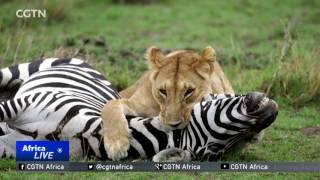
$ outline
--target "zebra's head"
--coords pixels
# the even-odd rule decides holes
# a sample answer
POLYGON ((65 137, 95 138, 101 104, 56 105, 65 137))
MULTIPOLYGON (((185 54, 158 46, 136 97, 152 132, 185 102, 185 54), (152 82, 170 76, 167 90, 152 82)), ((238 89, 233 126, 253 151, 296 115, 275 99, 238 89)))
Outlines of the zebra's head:
POLYGON ((258 133, 262 130, 270 126, 274 121, 275 120, 278 113, 278 106, 276 102, 272 100, 267 97, 262 93, 256 92, 252 92, 254 93, 250 93, 245 96, 245 101, 246 111, 249 116, 249 118, 254 118, 253 123, 253 124, 250 129, 251 132, 258 133))
POLYGON ((198 127, 197 131, 203 131, 198 134, 205 134, 204 143, 202 147, 193 146, 192 150, 195 155, 202 160, 207 160, 214 161, 220 159, 223 153, 246 138, 255 135, 272 124, 276 118, 278 111, 278 106, 276 102, 268 98, 263 93, 253 92, 242 96, 219 98, 209 101, 204 101, 196 105, 196 108, 200 108, 200 112, 194 109, 192 116, 191 126, 198 127))

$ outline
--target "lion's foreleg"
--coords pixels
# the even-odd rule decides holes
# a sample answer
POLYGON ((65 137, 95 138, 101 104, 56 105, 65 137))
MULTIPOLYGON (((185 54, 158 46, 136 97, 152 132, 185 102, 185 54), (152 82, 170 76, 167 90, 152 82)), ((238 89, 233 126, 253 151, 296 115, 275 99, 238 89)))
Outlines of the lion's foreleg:
POLYGON ((125 117, 127 115, 137 115, 136 112, 128 105, 133 104, 127 99, 120 99, 116 100, 113 100, 107 103, 104 107, 102 112, 102 116, 104 131, 104 145, 107 151, 108 157, 113 160, 118 160, 127 156, 127 152, 129 148, 129 129, 127 121, 125 117))

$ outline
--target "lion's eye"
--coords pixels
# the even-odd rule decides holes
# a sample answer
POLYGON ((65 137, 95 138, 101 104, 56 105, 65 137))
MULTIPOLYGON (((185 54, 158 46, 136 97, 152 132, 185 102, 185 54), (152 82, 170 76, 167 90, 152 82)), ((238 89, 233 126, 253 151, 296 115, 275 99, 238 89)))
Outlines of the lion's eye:
POLYGON ((189 97, 193 94, 194 90, 193 88, 188 88, 190 89, 187 89, 184 95, 185 98, 189 97))
POLYGON ((167 91, 164 89, 160 89, 159 92, 161 96, 166 97, 167 95, 167 91))

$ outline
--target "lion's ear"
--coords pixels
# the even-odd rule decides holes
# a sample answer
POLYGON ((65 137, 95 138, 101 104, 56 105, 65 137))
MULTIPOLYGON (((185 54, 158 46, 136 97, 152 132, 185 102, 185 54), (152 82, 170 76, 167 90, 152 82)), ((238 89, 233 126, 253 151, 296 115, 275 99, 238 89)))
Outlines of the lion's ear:
POLYGON ((209 76, 213 73, 215 61, 216 61, 216 55, 215 51, 212 47, 208 46, 202 51, 200 55, 201 55, 201 59, 196 63, 195 70, 202 78, 207 79, 211 77, 209 76))
POLYGON ((215 62, 216 60, 216 53, 214 49, 210 46, 208 46, 202 51, 201 55, 204 61, 215 62))
POLYGON ((149 47, 151 48, 148 48, 146 52, 145 57, 148 61, 149 64, 151 68, 156 69, 158 69, 162 67, 163 65, 163 61, 165 56, 163 54, 159 48, 153 47, 149 47))

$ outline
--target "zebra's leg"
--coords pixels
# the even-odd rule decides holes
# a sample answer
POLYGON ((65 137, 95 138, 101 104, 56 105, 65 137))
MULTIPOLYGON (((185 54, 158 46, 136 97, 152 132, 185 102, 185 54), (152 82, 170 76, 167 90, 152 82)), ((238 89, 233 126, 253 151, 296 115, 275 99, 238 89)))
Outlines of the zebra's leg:
POLYGON ((16 131, 14 131, 10 133, 2 136, 0 136, 0 159, 5 158, 12 158, 16 157, 16 141, 19 140, 32 140, 34 139, 30 136, 27 136, 20 133, 16 131))

